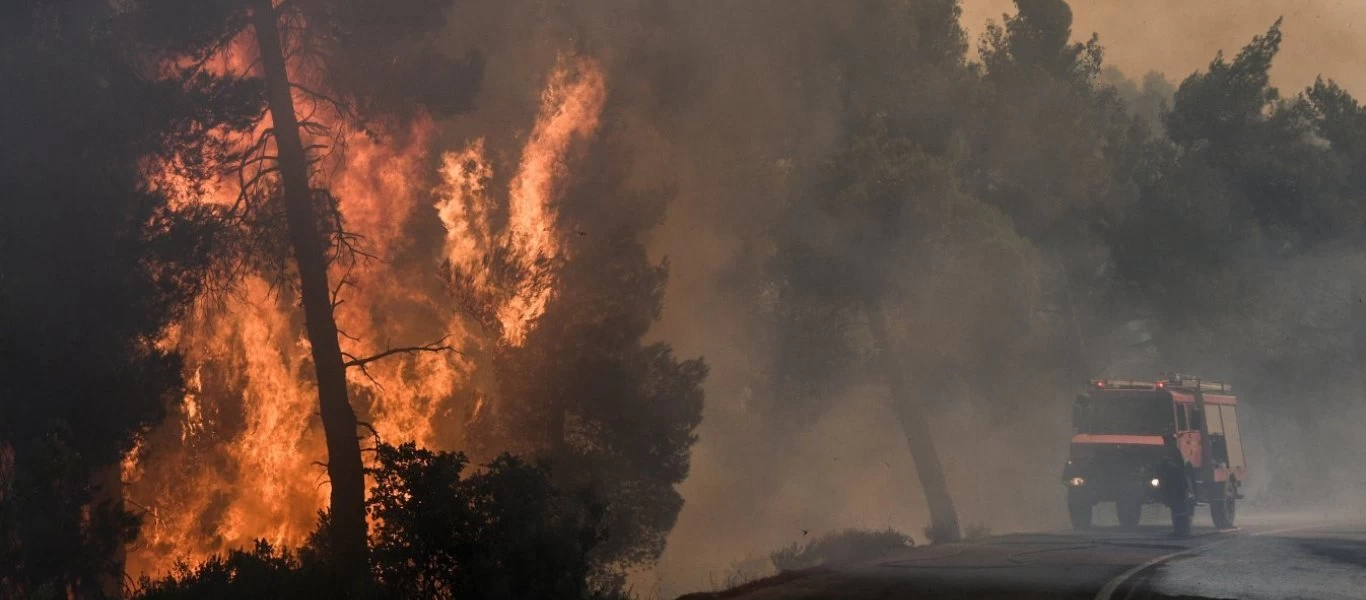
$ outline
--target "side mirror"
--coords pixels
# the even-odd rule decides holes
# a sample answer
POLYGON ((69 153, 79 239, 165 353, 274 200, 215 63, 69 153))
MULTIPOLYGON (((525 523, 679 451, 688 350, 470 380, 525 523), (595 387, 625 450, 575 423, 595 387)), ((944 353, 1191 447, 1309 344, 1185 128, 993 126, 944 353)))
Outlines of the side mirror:
POLYGON ((1090 410, 1090 401, 1088 397, 1084 395, 1079 395, 1074 401, 1072 407, 1072 421, 1073 429, 1077 431, 1083 430, 1087 423, 1090 410))

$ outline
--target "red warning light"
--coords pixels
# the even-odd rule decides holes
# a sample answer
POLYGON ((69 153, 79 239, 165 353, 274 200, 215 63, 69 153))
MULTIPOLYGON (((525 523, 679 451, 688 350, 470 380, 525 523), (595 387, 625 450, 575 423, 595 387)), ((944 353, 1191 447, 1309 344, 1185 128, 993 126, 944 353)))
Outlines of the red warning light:
POLYGON ((1103 380, 1099 380, 1095 382, 1095 386, 1098 388, 1102 388, 1102 390, 1105 386, 1105 382, 1103 380))

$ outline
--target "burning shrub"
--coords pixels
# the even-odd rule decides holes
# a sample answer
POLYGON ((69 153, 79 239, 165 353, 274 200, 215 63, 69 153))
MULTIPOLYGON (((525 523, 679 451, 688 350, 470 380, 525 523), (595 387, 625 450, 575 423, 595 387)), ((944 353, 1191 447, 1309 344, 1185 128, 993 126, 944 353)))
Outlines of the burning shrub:
POLYGON ((134 597, 140 600, 206 599, 252 597, 321 598, 353 597, 404 598, 558 599, 616 597, 615 581, 597 581, 587 554, 600 540, 601 512, 592 501, 564 494, 551 484, 548 468, 506 454, 494 460, 482 471, 466 475, 467 459, 462 453, 434 452, 409 443, 398 446, 381 444, 377 450, 378 466, 370 471, 376 483, 368 504, 373 521, 370 561, 375 587, 367 593, 347 593, 334 587, 339 580, 325 562, 328 520, 323 514, 318 530, 297 555, 259 540, 251 551, 235 550, 194 567, 181 563, 171 574, 160 580, 143 579, 134 597))

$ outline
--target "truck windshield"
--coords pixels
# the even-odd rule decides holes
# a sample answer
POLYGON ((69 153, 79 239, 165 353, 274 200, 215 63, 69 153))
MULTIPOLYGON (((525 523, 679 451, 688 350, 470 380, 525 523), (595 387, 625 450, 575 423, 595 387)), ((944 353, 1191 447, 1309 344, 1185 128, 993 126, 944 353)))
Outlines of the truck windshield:
POLYGON ((1080 428, 1083 433, 1116 434, 1161 435, 1173 426, 1173 414, 1171 398, 1165 394, 1155 393, 1125 394, 1112 393, 1093 394, 1090 398, 1089 407, 1080 428))

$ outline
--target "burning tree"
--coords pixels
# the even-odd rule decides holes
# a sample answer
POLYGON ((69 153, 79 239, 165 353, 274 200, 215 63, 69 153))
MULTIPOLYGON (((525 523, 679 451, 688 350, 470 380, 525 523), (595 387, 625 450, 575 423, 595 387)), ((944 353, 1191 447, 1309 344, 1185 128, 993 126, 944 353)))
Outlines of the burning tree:
MULTIPOLYGON (((189 384, 175 424, 152 432, 130 462, 134 498, 146 508, 149 524, 132 555, 137 568, 156 571, 180 556, 196 560, 261 537, 278 546, 303 542, 318 508, 331 504, 329 549, 358 542, 337 530, 361 492, 339 490, 339 469, 354 477, 360 450, 350 430, 363 421, 379 439, 442 449, 473 447, 481 460, 508 448, 552 461, 556 483, 572 490, 589 489, 609 506, 611 538, 596 554, 598 567, 641 565, 656 559, 682 503, 672 486, 683 479, 700 412, 702 363, 676 359, 666 345, 640 342, 659 312, 666 269, 648 260, 640 237, 658 222, 667 194, 641 194, 622 185, 626 153, 615 143, 580 152, 598 134, 607 97, 606 77, 595 60, 568 54, 550 68, 528 136, 518 141, 508 169, 482 138, 457 151, 438 151, 436 108, 405 112, 348 61, 356 37, 372 46, 404 26, 403 13, 347 36, 346 24, 366 13, 353 8, 313 14, 332 3, 302 3, 274 10, 282 60, 269 59, 270 24, 263 5, 253 14, 231 4, 223 22, 251 27, 226 28, 183 63, 195 71, 262 82, 276 95, 260 106, 263 119, 240 132, 230 176, 191 199, 225 209, 243 233, 235 286, 200 306, 164 342, 186 352, 189 384), (529 427, 518 411, 560 416, 559 443, 542 447, 527 442, 550 429, 529 427), (304 289, 302 260, 316 248, 311 299, 299 308, 277 289, 304 289), (325 451, 332 488, 321 498, 313 460, 325 451), (324 439, 311 421, 317 395, 332 394, 323 403, 324 439), (304 186, 289 174, 287 155, 302 156, 304 186), (585 450, 629 446, 647 453, 643 459, 623 450, 583 457, 585 450), (593 446, 584 446, 573 424, 595 427, 593 446), (305 187, 307 206, 291 208, 291 188, 305 187), (319 379, 341 373, 343 396, 319 379), (389 333, 406 341, 441 341, 411 346, 388 344, 389 333), (580 344, 581 357, 560 353, 566 344, 580 344), (286 152, 292 128, 302 153, 286 152)), ((373 66, 379 79, 394 84, 387 62, 373 66)), ((400 72, 412 55, 394 50, 400 72)))
MULTIPOLYGON (((0 97, 10 109, 0 121, 7 142, 0 155, 0 357, 0 597, 95 597, 116 592, 122 580, 121 547, 137 529, 120 500, 118 463, 140 432, 161 420, 166 402, 181 392, 181 356, 157 341, 200 291, 223 240, 223 222, 211 211, 177 205, 173 193, 148 183, 148 164, 179 154, 210 157, 223 149, 198 133, 204 129, 234 128, 250 121, 261 96, 253 83, 160 77, 148 68, 140 48, 156 36, 108 2, 27 1, 8 4, 0 13, 0 97)), ((185 165, 183 181, 190 185, 209 176, 199 165, 185 165)))
MULTIPOLYGON (((207 139, 220 139, 232 152, 216 165, 221 175, 208 186, 183 189, 183 200, 213 206, 243 231, 241 253, 225 260, 249 266, 233 273, 233 279, 263 267, 276 273, 276 282, 300 294, 306 342, 325 434, 331 512, 329 533, 338 573, 359 577, 366 572, 365 481, 355 414, 348 391, 347 368, 365 369, 375 361, 398 353, 449 350, 440 343, 347 354, 341 347, 336 311, 349 280, 346 268, 368 256, 370 248, 353 232, 328 184, 354 135, 392 117, 412 117, 419 105, 423 114, 446 114, 468 108, 480 67, 477 59, 454 60, 428 50, 426 44, 442 24, 448 2, 427 2, 396 7, 380 2, 294 2, 277 8, 271 0, 214 3, 191 7, 179 2, 150 0, 133 4, 126 12, 147 25, 171 23, 179 30, 161 30, 146 51, 170 79, 224 81, 259 80, 265 90, 256 121, 243 127, 200 130, 207 139), (423 76, 424 68, 443 68, 447 86, 415 87, 413 97, 400 105, 391 86, 423 76), (388 68, 375 70, 376 56, 384 56, 388 68)), ((205 158, 183 152, 167 159, 163 180, 176 180, 178 166, 204 163, 205 158)), ((172 332, 171 344, 185 331, 172 332)))
POLYGON ((674 485, 686 478, 695 429, 701 419, 702 383, 708 370, 701 359, 679 360, 666 342, 645 343, 644 337, 660 316, 668 265, 650 261, 642 237, 659 223, 673 194, 671 187, 642 188, 628 184, 631 144, 621 109, 614 111, 595 62, 563 60, 542 101, 558 108, 544 112, 552 118, 539 121, 503 202, 489 186, 494 167, 484 159, 482 142, 446 158, 439 207, 446 229, 451 288, 462 310, 473 317, 493 340, 485 367, 494 384, 483 392, 468 438, 473 450, 486 455, 506 450, 547 460, 556 483, 564 489, 583 491, 603 507, 604 540, 593 549, 596 575, 611 577, 627 569, 649 566, 659 557, 683 503, 674 485), (592 131, 595 135, 566 156, 565 144, 592 131), (505 210, 505 226, 491 224, 490 213, 505 210), (563 178, 560 169, 573 170, 574 178, 563 178), (536 190, 553 185, 556 193, 536 190), (541 204, 554 196, 555 206, 541 204))

